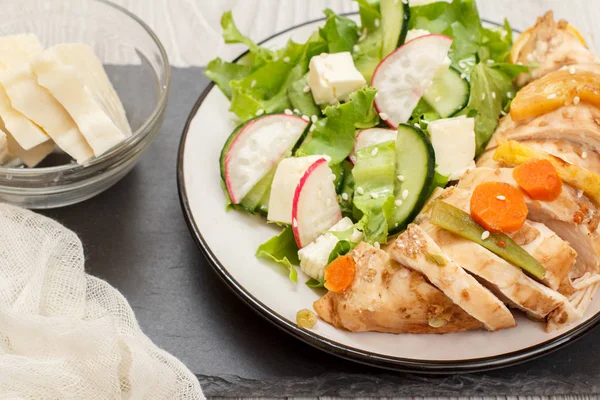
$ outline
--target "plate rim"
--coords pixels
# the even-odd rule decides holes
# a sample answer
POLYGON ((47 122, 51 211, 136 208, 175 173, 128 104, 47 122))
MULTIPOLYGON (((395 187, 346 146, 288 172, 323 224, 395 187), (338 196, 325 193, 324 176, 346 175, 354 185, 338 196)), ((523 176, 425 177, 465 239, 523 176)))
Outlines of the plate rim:
MULTIPOLYGON (((219 277, 234 294, 259 315, 283 331, 320 350, 347 360, 385 369, 406 372, 416 372, 430 374, 447 374, 480 372, 512 366, 544 356, 580 339, 600 324, 600 311, 583 323, 556 337, 535 345, 513 352, 481 358, 461 360, 419 360, 379 354, 342 344, 314 333, 287 320, 251 294, 232 276, 214 254, 205 240, 192 214, 185 184, 183 162, 185 147, 190 126, 203 102, 216 85, 211 81, 196 101, 189 114, 184 127, 178 148, 177 165, 177 177, 178 195, 186 224, 196 244, 207 261, 219 277)), ((260 44, 298 28, 325 20, 325 18, 317 18, 290 27, 274 34, 259 42, 260 44)), ((493 25, 502 26, 495 22, 484 19, 481 21, 493 25)), ((237 61, 248 53, 248 50, 232 61, 237 61)), ((355 12, 339 14, 346 16, 359 14, 355 12)))

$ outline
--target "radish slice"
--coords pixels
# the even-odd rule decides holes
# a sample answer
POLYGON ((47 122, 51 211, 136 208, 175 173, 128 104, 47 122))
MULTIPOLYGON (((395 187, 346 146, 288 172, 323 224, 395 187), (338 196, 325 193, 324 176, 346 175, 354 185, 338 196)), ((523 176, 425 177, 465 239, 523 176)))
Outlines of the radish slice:
POLYGON ((306 171, 295 191, 292 214, 292 226, 297 245, 300 249, 311 243, 320 235, 328 230, 342 218, 342 214, 333 182, 334 176, 326 160, 322 158, 311 165, 306 171))
POLYGON ((238 204, 263 177, 283 158, 290 152, 308 125, 308 122, 297 116, 282 114, 273 114, 252 120, 240 129, 229 146, 225 148, 224 171, 224 178, 230 198, 233 204, 238 204))
POLYGON ((292 212, 294 195, 297 187, 308 168, 317 161, 323 159, 329 160, 329 156, 315 155, 309 156, 283 159, 277 167, 271 186, 267 220, 270 222, 274 222, 286 224, 292 224, 292 212))
POLYGON ((396 141, 397 131, 392 129, 374 128, 368 128, 370 129, 365 129, 358 132, 352 154, 349 157, 352 163, 355 164, 356 160, 356 153, 362 149, 371 146, 383 143, 390 141, 396 141))
POLYGON ((432 34, 419 37, 406 43, 381 61, 375 71, 370 85, 378 90, 375 99, 375 106, 381 117, 390 127, 395 128, 401 123, 407 122, 425 91, 429 88, 436 73, 444 63, 453 40, 445 35, 432 34))

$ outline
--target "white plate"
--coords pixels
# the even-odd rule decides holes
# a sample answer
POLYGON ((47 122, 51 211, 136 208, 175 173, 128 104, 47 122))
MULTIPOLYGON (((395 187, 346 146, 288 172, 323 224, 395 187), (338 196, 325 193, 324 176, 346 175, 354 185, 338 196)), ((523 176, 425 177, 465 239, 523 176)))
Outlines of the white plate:
MULTIPOLYGON (((226 199, 221 187, 219 164, 219 156, 223 145, 235 126, 233 115, 228 112, 229 101, 212 83, 200 97, 190 116, 181 141, 178 163, 178 179, 181 202, 187 222, 197 243, 219 275, 251 307, 281 328, 302 340, 331 353, 361 362, 388 368, 442 373, 490 369, 510 365, 545 354, 562 346, 589 331, 600 321, 600 297, 595 298, 583 319, 567 329, 549 334, 545 332, 543 324, 532 322, 520 314, 516 315, 518 327, 493 333, 481 330, 441 335, 428 335, 369 333, 352 333, 336 329, 322 320, 311 330, 300 329, 295 323, 296 311, 305 308, 312 309, 312 303, 319 298, 319 293, 302 284, 307 278, 299 270, 298 285, 291 284, 283 267, 253 257, 257 247, 280 231, 276 227, 267 225, 263 219, 236 211, 227 212, 225 207, 226 199)), ((265 41, 263 45, 274 48, 284 46, 289 38, 303 43, 323 22, 314 21, 289 29, 265 41)))

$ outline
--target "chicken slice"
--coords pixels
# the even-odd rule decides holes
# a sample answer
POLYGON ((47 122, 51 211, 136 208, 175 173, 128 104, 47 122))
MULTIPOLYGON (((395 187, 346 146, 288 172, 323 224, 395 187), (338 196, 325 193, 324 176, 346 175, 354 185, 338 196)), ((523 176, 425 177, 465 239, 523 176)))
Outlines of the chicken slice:
POLYGON ((548 321, 546 329, 549 333, 567 326, 581 318, 592 300, 595 293, 600 286, 599 281, 593 284, 572 294, 569 298, 569 303, 566 303, 551 313, 548 317, 548 321))
MULTIPOLYGON (((525 312, 535 318, 542 319, 552 311, 567 301, 565 297, 553 290, 530 278, 519 268, 507 262, 478 244, 433 225, 429 222, 430 212, 428 210, 417 218, 416 223, 423 228, 448 256, 466 270, 483 280, 483 284, 508 304, 525 312)), ((469 212, 470 193, 452 186, 437 198, 464 211, 469 212)), ((519 239, 526 241, 537 251, 542 242, 538 239, 541 235, 534 229, 525 229, 519 239)))
MULTIPOLYGON (((553 276, 553 280, 547 283, 552 287, 556 287, 556 281, 561 282, 567 274, 571 280, 581 277, 586 273, 594 274, 598 272, 599 267, 597 258, 600 253, 600 240, 597 231, 599 216, 596 208, 588 199, 573 188, 567 185, 563 185, 563 189, 559 197, 553 201, 537 201, 525 196, 529 211, 528 219, 544 224, 551 232, 544 231, 545 241, 555 244, 544 248, 549 250, 544 253, 543 260, 538 259, 553 276), (556 234, 561 240, 553 239, 551 231, 556 234), (573 258, 576 264, 571 268, 573 258)), ((471 189, 481 183, 488 181, 498 181, 516 185, 512 175, 512 168, 476 168, 466 173, 457 187, 471 189)), ((566 293, 561 288, 560 293, 566 293)), ((550 275, 546 279, 552 279, 550 275)))
POLYGON ((486 151, 494 149, 502 142, 508 140, 515 140, 520 141, 541 139, 542 140, 562 140, 571 142, 593 150, 600 150, 600 110, 592 105, 584 103, 565 105, 558 109, 528 120, 517 123, 508 115, 502 118, 495 133, 487 146, 486 151))
POLYGON ((529 74, 523 74, 517 78, 517 85, 522 86, 532 80, 538 79, 548 73, 567 65, 598 62, 598 58, 590 51, 566 21, 562 20, 555 22, 551 10, 542 17, 538 18, 536 25, 523 33, 524 37, 516 41, 515 47, 511 53, 512 62, 530 65, 535 63, 536 67, 531 69, 529 74))
MULTIPOLYGON (((563 140, 537 139, 521 141, 522 144, 536 149, 541 150, 558 157, 570 163, 589 170, 600 175, 600 154, 589 147, 563 140)), ((498 168, 506 165, 501 162, 493 161, 494 149, 482 154, 477 161, 477 166, 482 167, 498 168)))
POLYGON ((368 331, 395 333, 445 333, 482 328, 481 323, 470 316, 430 283, 419 273, 405 267, 390 259, 387 253, 363 242, 349 253, 356 261, 356 273, 354 282, 348 290, 342 293, 329 292, 314 303, 314 309, 322 319, 338 328, 355 332, 368 331))
POLYGON ((469 274, 460 266, 447 256, 427 233, 417 225, 411 223, 405 232, 400 235, 393 243, 390 248, 390 254, 393 259, 425 275, 431 283, 441 290, 455 303, 472 316, 483 323, 486 328, 491 331, 507 328, 514 327, 516 323, 513 316, 504 303, 469 274))

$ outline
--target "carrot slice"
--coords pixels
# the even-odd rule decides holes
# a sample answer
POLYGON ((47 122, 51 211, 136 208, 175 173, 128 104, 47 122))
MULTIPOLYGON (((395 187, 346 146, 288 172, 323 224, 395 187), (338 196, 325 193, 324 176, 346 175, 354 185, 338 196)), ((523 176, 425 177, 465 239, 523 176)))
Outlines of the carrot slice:
POLYGON ((560 194, 562 190, 562 182, 555 168, 550 161, 542 159, 532 159, 516 167, 513 171, 513 177, 523 191, 534 200, 551 201, 555 200, 560 194))
POLYGON ((494 233, 503 232, 513 232, 519 230, 523 225, 528 214, 528 210, 525 201, 524 196, 520 190, 510 184, 492 181, 483 183, 479 185, 474 189, 470 202, 470 212, 473 219, 487 230, 494 233))
POLYGON ((353 257, 346 255, 339 257, 330 263, 325 270, 324 274, 325 282, 325 288, 333 292, 337 292, 338 293, 343 292, 351 286, 354 280, 356 271, 356 265, 353 257))

